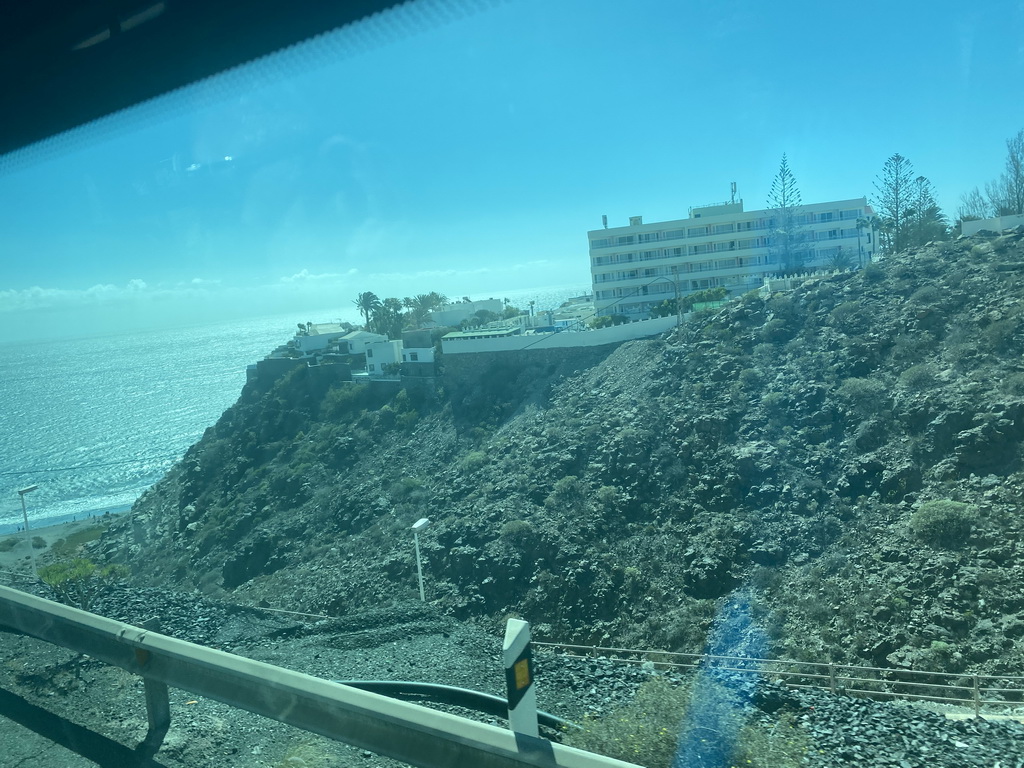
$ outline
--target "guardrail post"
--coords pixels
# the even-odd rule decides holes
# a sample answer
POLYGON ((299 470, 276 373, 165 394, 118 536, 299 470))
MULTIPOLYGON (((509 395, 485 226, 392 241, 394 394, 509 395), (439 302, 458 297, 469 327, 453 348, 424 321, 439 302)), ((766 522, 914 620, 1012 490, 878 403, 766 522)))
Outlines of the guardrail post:
POLYGON ((975 718, 980 717, 980 692, 978 675, 976 674, 972 676, 973 678, 973 701, 975 718))
POLYGON ((836 683, 835 672, 833 663, 828 663, 829 687, 830 693, 834 695, 836 692, 836 683))
POLYGON ((529 626, 528 622, 517 619, 508 619, 502 652, 506 676, 509 719, 509 725, 513 732, 539 738, 537 711, 536 692, 533 686, 533 665, 529 626))
MULTIPOLYGON (((145 675, 144 668, 149 659, 149 652, 141 649, 136 649, 136 658, 143 670, 144 691, 148 721, 148 729, 146 737, 140 746, 140 750, 150 757, 157 752, 170 726, 170 715, 168 686, 145 675)), ((160 621, 158 617, 153 617, 141 623, 142 628, 157 632, 160 628, 160 621)))

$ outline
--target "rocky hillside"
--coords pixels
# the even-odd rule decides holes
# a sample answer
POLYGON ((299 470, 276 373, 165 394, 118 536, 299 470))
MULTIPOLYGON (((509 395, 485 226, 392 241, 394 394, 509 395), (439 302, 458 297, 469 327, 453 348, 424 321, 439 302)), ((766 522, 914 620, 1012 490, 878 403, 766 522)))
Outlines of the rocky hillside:
POLYGON ((1024 554, 1021 539, 1022 442, 1024 433, 1024 229, 1013 232, 939 243, 766 298, 752 294, 692 319, 668 338, 626 344, 586 361, 524 356, 515 362, 481 359, 471 379, 450 377, 436 397, 358 385, 326 386, 302 368, 272 384, 251 383, 215 426, 100 542, 98 555, 128 563, 140 582, 190 587, 243 602, 340 615, 414 596, 417 588, 410 525, 424 515, 434 522, 422 537, 428 599, 456 618, 523 615, 543 638, 699 649, 719 599, 745 584, 755 593, 776 656, 984 672, 1014 672, 1024 665, 1024 554))

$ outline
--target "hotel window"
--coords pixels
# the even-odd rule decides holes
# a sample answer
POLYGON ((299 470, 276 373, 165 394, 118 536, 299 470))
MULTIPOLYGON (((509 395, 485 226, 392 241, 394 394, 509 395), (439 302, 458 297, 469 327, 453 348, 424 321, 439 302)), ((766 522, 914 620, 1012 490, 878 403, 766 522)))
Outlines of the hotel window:
POLYGON ((687 233, 688 237, 692 237, 705 236, 708 234, 708 229, 707 225, 702 227, 694 227, 688 228, 687 233))
POLYGON ((665 240, 681 238, 685 236, 684 230, 680 229, 664 231, 661 239, 665 240))
POLYGON ((375 371, 375 366, 374 364, 370 364, 367 366, 369 371, 375 371))
POLYGON ((714 225, 713 230, 714 234, 722 234, 731 233, 735 231, 735 227, 734 223, 729 223, 725 224, 720 224, 714 225))
POLYGON ((410 352, 409 355, 409 360, 412 361, 418 361, 418 353, 414 352, 410 352))
POLYGON ((635 241, 633 234, 626 236, 621 236, 616 238, 616 245, 632 245, 635 241))
POLYGON ((366 351, 366 357, 370 359, 373 355, 372 349, 367 348, 366 351))
POLYGON ((653 242, 658 240, 658 232, 652 232, 650 233, 643 233, 639 235, 639 242, 653 242))
POLYGON ((681 257, 683 254, 683 249, 680 247, 673 248, 665 248, 664 253, 665 257, 681 257))
POLYGON ((610 243, 609 239, 606 238, 602 239, 597 239, 590 242, 590 248, 593 249, 608 247, 610 243))
POLYGON ((816 218, 818 222, 828 222, 833 220, 834 216, 833 212, 825 212, 817 214, 816 218))

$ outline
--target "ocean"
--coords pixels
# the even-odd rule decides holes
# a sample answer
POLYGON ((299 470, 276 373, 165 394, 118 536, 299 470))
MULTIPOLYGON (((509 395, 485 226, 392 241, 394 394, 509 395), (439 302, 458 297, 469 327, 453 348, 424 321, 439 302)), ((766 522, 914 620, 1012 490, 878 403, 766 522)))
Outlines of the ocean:
MULTIPOLYGON (((18 489, 39 486, 25 497, 30 528, 126 509, 147 489, 158 481, 236 400, 245 381, 246 368, 294 336, 297 322, 338 320, 338 312, 282 315, 194 327, 97 337, 0 345, 0 534, 16 531, 24 524, 18 489)), ((566 299, 584 292, 567 287, 504 293, 519 307, 533 299, 538 310, 556 307, 566 299)), ((354 308, 341 311, 342 319, 357 321, 354 308)))

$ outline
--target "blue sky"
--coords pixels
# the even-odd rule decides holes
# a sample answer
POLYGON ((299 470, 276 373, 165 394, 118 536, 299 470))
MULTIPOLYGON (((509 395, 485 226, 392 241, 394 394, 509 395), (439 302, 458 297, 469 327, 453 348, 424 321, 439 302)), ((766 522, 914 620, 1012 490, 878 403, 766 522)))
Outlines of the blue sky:
POLYGON ((508 0, 456 19, 406 24, 398 32, 390 16, 237 76, 194 86, 142 114, 119 115, 65 150, 0 175, 0 295, 1 339, 19 335, 29 326, 41 333, 88 333, 129 325, 148 327, 293 311, 347 313, 360 290, 402 296, 434 289, 457 297, 565 285, 589 286, 586 230, 642 213, 647 221, 684 217, 689 206, 727 199, 734 180, 748 210, 762 207, 784 151, 807 203, 874 194, 873 181, 888 155, 900 151, 935 185, 946 213, 954 214, 960 194, 997 176, 1003 165, 1006 139, 1024 127, 1024 100, 1014 93, 1024 81, 1024 2, 952 3, 867 3, 640 2, 508 0))

